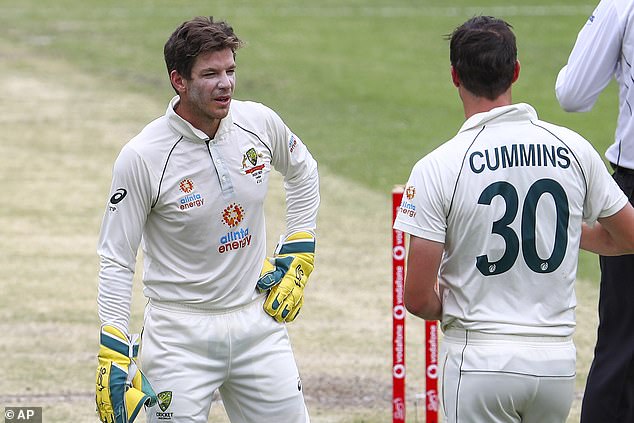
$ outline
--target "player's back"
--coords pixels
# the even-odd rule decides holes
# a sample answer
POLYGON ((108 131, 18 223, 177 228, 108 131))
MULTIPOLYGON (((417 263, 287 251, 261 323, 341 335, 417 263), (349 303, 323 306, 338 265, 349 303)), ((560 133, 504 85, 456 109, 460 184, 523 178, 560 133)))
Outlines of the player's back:
POLYGON ((584 139, 571 131, 539 121, 531 106, 521 104, 495 109, 467 121, 457 136, 430 155, 449 167, 443 190, 446 208, 446 223, 445 254, 441 267, 441 284, 452 288, 444 291, 444 326, 452 325, 492 333, 567 336, 573 333, 575 300, 574 289, 582 221, 588 188, 588 157, 594 150, 584 139))

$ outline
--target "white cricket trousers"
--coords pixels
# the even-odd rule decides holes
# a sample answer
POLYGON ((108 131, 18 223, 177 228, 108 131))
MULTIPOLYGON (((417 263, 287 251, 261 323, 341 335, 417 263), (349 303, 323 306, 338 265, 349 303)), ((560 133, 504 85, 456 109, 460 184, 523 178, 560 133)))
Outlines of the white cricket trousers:
POLYGON ((239 308, 222 312, 196 309, 188 305, 150 301, 146 307, 141 352, 141 366, 159 398, 158 405, 147 409, 147 421, 154 423, 207 423, 213 394, 218 389, 231 423, 310 423, 304 400, 300 379, 285 324, 278 323, 263 311, 264 296, 255 301, 239 308))
POLYGON ((441 346, 441 395, 446 423, 564 423, 569 413, 573 398, 576 368, 576 350, 571 337, 539 337, 483 334, 484 333, 452 328, 445 330, 441 346))

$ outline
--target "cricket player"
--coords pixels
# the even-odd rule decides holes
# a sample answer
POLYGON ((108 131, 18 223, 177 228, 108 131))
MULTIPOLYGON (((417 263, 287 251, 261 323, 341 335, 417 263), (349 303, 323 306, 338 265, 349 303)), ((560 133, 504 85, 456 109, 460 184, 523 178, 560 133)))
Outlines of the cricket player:
POLYGON ((303 290, 314 265, 316 217, 320 199, 317 164, 299 137, 292 132, 275 112, 260 103, 233 100, 236 78, 236 52, 243 44, 226 22, 198 16, 180 25, 165 43, 164 54, 170 81, 177 95, 170 101, 165 114, 152 122, 123 147, 114 165, 111 190, 99 238, 98 252, 100 259, 98 310, 102 325, 97 378, 97 410, 103 422, 131 422, 146 404, 148 422, 207 422, 214 391, 218 391, 232 423, 309 422, 300 379, 285 324, 295 319, 303 304, 303 290), (286 230, 273 256, 265 260, 266 233, 263 206, 272 170, 282 173, 286 197, 286 230), (148 303, 145 311, 141 353, 129 327, 132 282, 138 246, 142 245, 144 264, 143 284, 148 303))
POLYGON ((512 102, 511 87, 520 74, 515 35, 507 21, 478 15, 455 29, 450 38, 451 77, 462 101, 466 120, 457 135, 417 162, 411 173, 401 209, 393 226, 411 235, 404 294, 405 305, 411 313, 428 320, 440 319, 444 337, 441 346, 442 409, 448 422, 496 423, 501 422, 550 423, 566 421, 574 394, 576 359, 572 337, 575 325, 575 281, 579 247, 617 253, 634 250, 634 211, 591 145, 576 132, 540 120, 531 105, 512 102), (586 229, 588 236, 582 238, 582 222, 602 222, 586 229))
MULTIPOLYGON (((632 66, 634 59, 634 2, 630 0, 602 0, 580 31, 567 63, 559 72, 556 82, 556 95, 563 109, 572 112, 584 112, 592 109, 598 97, 612 79, 616 79, 619 89, 619 112, 614 142, 604 154, 614 170, 613 177, 630 200, 634 202, 634 119, 632 115, 632 101, 634 97, 633 71, 632 66)), ((599 306, 599 323, 593 361, 589 372, 582 404, 581 423, 606 422, 634 422, 634 317, 634 308, 629 301, 634 295, 634 255, 613 257, 601 255, 600 260, 601 276, 599 306)))

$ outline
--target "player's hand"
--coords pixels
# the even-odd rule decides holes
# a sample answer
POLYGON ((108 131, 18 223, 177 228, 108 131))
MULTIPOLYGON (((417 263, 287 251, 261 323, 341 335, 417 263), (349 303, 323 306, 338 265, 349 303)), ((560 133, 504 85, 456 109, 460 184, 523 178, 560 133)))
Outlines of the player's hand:
POLYGON ((135 360, 138 354, 137 335, 131 339, 115 326, 105 325, 101 328, 100 343, 100 348, 98 356, 98 366, 96 376, 96 402, 97 410, 100 420, 105 423, 133 423, 142 406, 151 406, 157 403, 156 395, 148 381, 136 364, 135 360))
POLYGON ((310 232, 298 232, 289 236, 278 244, 274 257, 265 259, 257 287, 262 291, 270 290, 264 305, 264 310, 279 322, 290 322, 294 320, 303 305, 303 291, 309 276, 313 270, 314 266, 315 238, 310 232))

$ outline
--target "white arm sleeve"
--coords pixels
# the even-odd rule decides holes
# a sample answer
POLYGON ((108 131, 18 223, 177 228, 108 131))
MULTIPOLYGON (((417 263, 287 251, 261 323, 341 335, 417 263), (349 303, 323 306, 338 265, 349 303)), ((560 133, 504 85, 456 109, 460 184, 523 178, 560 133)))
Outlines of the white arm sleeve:
POLYGON ((435 159, 435 155, 429 154, 418 161, 413 168, 407 183, 406 187, 415 190, 415 195, 408 199, 405 194, 393 227, 414 236, 441 243, 445 243, 447 228, 447 219, 448 209, 444 193, 445 189, 443 185, 451 178, 442 171, 447 167, 435 159))
POLYGON ((318 208, 320 203, 318 170, 317 163, 301 140, 289 129, 275 113, 271 111, 272 153, 273 151, 272 164, 284 177, 284 186, 286 194, 286 229, 288 235, 302 230, 315 233, 318 208))
POLYGON ((586 156, 585 163, 587 163, 585 170, 587 173, 587 187, 588 191, 585 199, 583 217, 585 223, 592 224, 599 218, 611 216, 621 210, 627 204, 628 199, 624 193, 609 173, 604 163, 597 152, 588 143, 588 148, 584 155, 586 156))
POLYGON ((102 324, 112 324, 127 331, 129 324, 132 287, 137 251, 140 244, 144 225, 151 207, 151 182, 148 171, 140 157, 130 148, 124 148, 114 164, 111 192, 102 223, 97 252, 100 259, 99 286, 97 300, 99 317, 102 324))
POLYGON ((583 112, 591 110, 601 92, 608 84, 614 75, 621 52, 621 46, 623 34, 623 22, 616 9, 612 0, 602 0, 579 33, 576 41, 567 63, 560 71, 557 77, 555 88, 557 99, 564 110, 571 112, 583 112))

